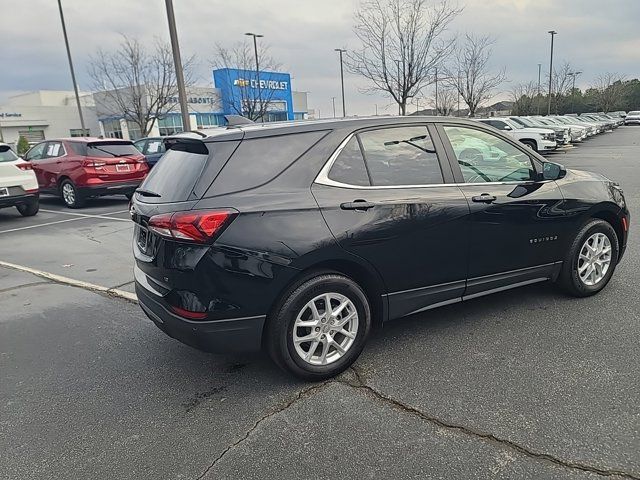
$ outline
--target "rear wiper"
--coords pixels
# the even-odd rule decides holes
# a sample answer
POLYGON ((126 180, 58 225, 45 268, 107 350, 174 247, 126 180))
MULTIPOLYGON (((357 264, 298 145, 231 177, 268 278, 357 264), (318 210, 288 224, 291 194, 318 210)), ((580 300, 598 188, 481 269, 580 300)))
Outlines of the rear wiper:
POLYGON ((136 191, 135 192, 147 197, 161 197, 161 195, 155 192, 150 191, 148 190, 140 189, 136 189, 136 191))

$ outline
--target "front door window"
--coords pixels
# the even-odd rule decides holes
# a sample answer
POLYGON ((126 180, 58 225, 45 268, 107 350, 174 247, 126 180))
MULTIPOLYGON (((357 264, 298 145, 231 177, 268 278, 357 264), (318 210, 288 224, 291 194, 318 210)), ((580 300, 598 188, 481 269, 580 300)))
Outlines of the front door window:
POLYGON ((506 141, 490 133, 466 127, 455 126, 445 126, 444 130, 450 142, 462 173, 465 183, 506 182, 529 181, 535 179, 535 170, 531 158, 519 149, 506 141))

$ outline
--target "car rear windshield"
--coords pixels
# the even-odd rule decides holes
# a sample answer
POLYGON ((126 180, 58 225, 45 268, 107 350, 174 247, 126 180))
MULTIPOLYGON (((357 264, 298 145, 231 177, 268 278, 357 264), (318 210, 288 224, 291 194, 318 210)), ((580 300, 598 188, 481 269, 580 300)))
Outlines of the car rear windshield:
POLYGON ((192 192, 207 162, 210 153, 202 142, 193 143, 176 143, 166 152, 162 158, 150 172, 137 191, 145 203, 154 203, 178 202, 189 200, 192 192))
POLYGON ((14 161, 18 159, 18 156, 13 152, 9 146, 5 145, 0 145, 0 162, 7 162, 14 161))
POLYGON ((86 155, 91 157, 108 158, 130 156, 139 156, 140 153, 131 142, 106 142, 100 143, 98 142, 88 143, 86 149, 86 155))

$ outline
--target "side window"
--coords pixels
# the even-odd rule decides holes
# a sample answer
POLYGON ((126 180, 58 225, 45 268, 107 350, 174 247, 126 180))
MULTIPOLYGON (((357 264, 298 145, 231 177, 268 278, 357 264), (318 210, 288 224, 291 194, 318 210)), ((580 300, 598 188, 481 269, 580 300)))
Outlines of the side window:
POLYGON ((61 143, 59 142, 48 142, 47 145, 45 155, 46 158, 53 158, 58 157, 64 155, 64 148, 63 148, 61 143))
POLYGON ((160 140, 149 140, 145 148, 144 153, 145 154, 155 154, 164 153, 165 149, 162 141, 160 140))
POLYGON ((498 182, 503 181, 527 181, 535 178, 535 170, 529 156, 509 143, 489 133, 474 129, 464 127, 444 126, 444 130, 450 142, 466 183, 498 182))
POLYGON ((505 130, 506 124, 506 123, 497 120, 493 120, 491 123, 491 125, 500 130, 505 130))
POLYGON ((46 142, 43 142, 31 148, 27 153, 25 157, 25 159, 29 161, 38 160, 43 158, 43 155, 46 144, 46 142))
POLYGON ((368 131, 359 134, 367 167, 374 186, 394 186, 439 184, 443 183, 443 177, 436 152, 426 126, 399 127, 368 131))
POLYGON ((146 145, 147 140, 140 140, 133 143, 136 149, 143 153, 146 145))
POLYGON ((363 186, 370 186, 370 181, 365 164, 363 155, 356 137, 354 136, 345 146, 340 153, 333 164, 328 176, 332 180, 350 185, 363 186))

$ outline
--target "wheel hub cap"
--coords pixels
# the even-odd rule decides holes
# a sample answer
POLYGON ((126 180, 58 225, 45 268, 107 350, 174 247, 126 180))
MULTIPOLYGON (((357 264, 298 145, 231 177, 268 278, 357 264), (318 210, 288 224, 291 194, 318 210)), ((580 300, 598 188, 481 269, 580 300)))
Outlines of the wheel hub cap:
POLYGON ((357 335, 358 327, 358 313, 352 301, 344 295, 337 293, 327 293, 317 296, 306 304, 297 315, 293 328, 293 341, 295 350, 299 357, 309 364, 318 365, 326 365, 334 362, 343 357, 352 346, 357 335))
POLYGON ((604 233, 595 233, 588 238, 583 245, 580 251, 578 260, 577 271, 581 281, 588 286, 593 286, 598 284, 606 275, 610 267, 612 258, 612 249, 610 240, 604 233))

